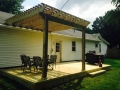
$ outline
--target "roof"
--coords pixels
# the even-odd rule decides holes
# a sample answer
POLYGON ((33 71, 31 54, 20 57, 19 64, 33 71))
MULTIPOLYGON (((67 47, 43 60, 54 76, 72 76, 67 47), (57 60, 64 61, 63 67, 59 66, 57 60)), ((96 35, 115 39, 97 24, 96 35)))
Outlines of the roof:
POLYGON ((5 23, 5 20, 15 15, 8 13, 1 11, 0 12, 0 24, 5 23))
POLYGON ((98 38, 104 42, 105 44, 110 45, 109 41, 108 43, 104 38, 103 39, 100 33, 98 37, 98 38))
MULTIPOLYGON (((54 34, 58 34, 59 35, 71 37, 80 38, 82 39, 82 32, 77 30, 71 29, 67 30, 60 31, 52 32, 54 34)), ((103 39, 100 33, 90 34, 85 33, 86 39, 85 37, 86 40, 97 41, 99 42, 102 41, 106 44, 109 45, 111 43, 107 42, 104 38, 103 39)))
MULTIPOLYGON (((66 30, 60 31, 52 32, 52 34, 58 34, 59 35, 71 37, 80 38, 82 39, 82 32, 77 30, 69 29, 70 30, 66 30)), ((92 34, 87 34, 86 32, 86 40, 98 41, 102 41, 99 39, 98 38, 96 33, 96 35, 92 34)))
POLYGON ((67 13, 65 12, 50 6, 43 3, 42 3, 38 5, 21 13, 14 16, 6 20, 6 24, 12 26, 25 28, 34 30, 43 31, 44 29, 44 20, 46 19, 50 20, 48 22, 48 29, 50 32, 55 31, 64 30, 71 29, 75 27, 81 29, 82 29, 87 26, 90 22, 81 18, 75 16, 67 13))

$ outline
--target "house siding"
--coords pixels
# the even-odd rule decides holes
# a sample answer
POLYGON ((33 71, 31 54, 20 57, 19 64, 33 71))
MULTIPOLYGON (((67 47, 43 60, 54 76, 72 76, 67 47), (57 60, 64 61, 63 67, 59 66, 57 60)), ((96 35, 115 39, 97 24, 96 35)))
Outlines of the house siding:
POLYGON ((55 44, 54 43, 58 41, 61 41, 61 57, 62 61, 78 60, 81 60, 81 54, 82 56, 81 49, 81 39, 76 39, 78 38, 74 39, 76 38, 67 37, 58 35, 52 35, 52 42, 55 42, 53 43, 52 43, 53 53, 51 54, 55 54, 55 44), (72 41, 75 41, 76 43, 76 51, 72 51, 72 41))
MULTIPOLYGON (((13 28, 1 26, 0 29, 0 68, 4 67, 19 66, 21 65, 20 55, 23 54, 27 55, 31 57, 36 56, 41 56, 42 58, 43 52, 43 33, 38 31, 29 30, 17 28, 13 28)), ((48 53, 49 55, 54 54, 56 54, 55 50, 56 48, 55 46, 57 41, 60 41, 61 43, 61 61, 82 60, 82 40, 80 38, 76 38, 72 37, 59 35, 57 34, 53 34, 49 33, 48 36, 48 53), (72 51, 72 41, 75 41, 76 43, 76 51, 72 51), (53 49, 53 52, 51 52, 51 49, 53 49)), ((88 52, 90 50, 99 50, 99 48, 95 48, 95 41, 92 41, 86 40, 86 52, 88 52)), ((105 50, 106 46, 103 47, 101 51, 105 50)), ((103 43, 101 46, 101 48, 103 44, 104 45, 103 43)))
POLYGON ((43 37, 41 33, 35 32, 34 33, 27 30, 21 30, 9 29, 8 31, 8 28, 0 28, 0 68, 3 67, 17 66, 21 65, 20 55, 23 54, 25 54, 31 56, 31 57, 35 55, 36 56, 41 56, 42 54, 42 50, 41 52, 42 48, 41 45, 43 45, 42 42, 43 42, 42 37, 43 37))
POLYGON ((101 46, 101 54, 106 55, 107 51, 107 44, 103 43, 105 42, 100 42, 101 46))
POLYGON ((85 49, 86 53, 89 51, 99 51, 99 47, 95 47, 95 44, 99 44, 99 42, 92 41, 88 41, 87 39, 86 44, 86 48, 85 49))

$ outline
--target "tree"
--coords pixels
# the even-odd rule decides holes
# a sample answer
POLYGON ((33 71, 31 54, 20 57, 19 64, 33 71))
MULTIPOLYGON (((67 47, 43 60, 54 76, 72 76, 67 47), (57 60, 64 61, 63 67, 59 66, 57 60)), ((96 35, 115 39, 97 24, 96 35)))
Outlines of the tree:
POLYGON ((105 17, 104 15, 103 17, 100 17, 96 18, 96 19, 93 23, 92 28, 93 26, 93 32, 96 33, 100 33, 103 38, 111 44, 107 47, 112 48, 117 48, 115 47, 120 48, 119 45, 120 47, 120 41, 119 43, 120 39, 120 30, 119 32, 118 28, 114 27, 116 26, 106 22, 105 17))
POLYGON ((120 28, 120 16, 119 18, 120 14, 120 0, 112 0, 112 2, 116 7, 116 9, 109 11, 106 13, 105 18, 106 22, 110 23, 116 26, 116 28, 120 28))
POLYGON ((9 13, 16 14, 21 12, 20 9, 23 9, 23 6, 20 5, 25 1, 23 0, 0 0, 0 11, 8 12, 9 13))
POLYGON ((85 33, 92 34, 93 33, 93 29, 92 31, 89 27, 87 28, 86 26, 85 33))
POLYGON ((120 6, 120 0, 112 0, 112 2, 118 9, 120 6))
POLYGON ((110 40, 111 44, 110 42, 111 45, 120 49, 120 41, 119 43, 120 39, 120 29, 119 31, 120 27, 120 0, 112 0, 112 2, 116 7, 116 9, 112 10, 111 10, 106 13, 104 18, 105 18, 106 23, 110 23, 108 24, 114 27, 113 30, 115 32, 112 32, 111 37, 115 38, 114 39, 110 39, 111 41, 110 40))
MULTIPOLYGON (((92 34, 93 32, 89 27, 87 28, 86 26, 85 31, 85 33, 92 34)), ((78 28, 74 28, 74 30, 76 30, 80 31, 82 30, 78 28)))
POLYGON ((115 10, 108 11, 105 16, 105 19, 107 23, 111 23, 113 25, 117 28, 120 28, 120 16, 119 18, 120 14, 120 10, 114 9, 115 10))

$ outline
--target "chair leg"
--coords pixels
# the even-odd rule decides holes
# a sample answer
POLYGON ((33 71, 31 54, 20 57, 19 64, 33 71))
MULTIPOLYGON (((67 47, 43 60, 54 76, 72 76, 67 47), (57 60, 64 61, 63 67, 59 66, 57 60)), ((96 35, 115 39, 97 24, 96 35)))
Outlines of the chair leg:
POLYGON ((21 64, 21 68, 22 70, 22 66, 21 64))
POLYGON ((34 70, 35 73, 35 66, 33 66, 34 70))
POLYGON ((56 61, 55 63, 55 69, 56 67, 56 61))
POLYGON ((22 64, 21 66, 21 70, 22 70, 24 66, 22 64))
POLYGON ((25 68, 23 65, 23 73, 25 68))
POLYGON ((54 63, 52 63, 52 71, 54 68, 54 63))

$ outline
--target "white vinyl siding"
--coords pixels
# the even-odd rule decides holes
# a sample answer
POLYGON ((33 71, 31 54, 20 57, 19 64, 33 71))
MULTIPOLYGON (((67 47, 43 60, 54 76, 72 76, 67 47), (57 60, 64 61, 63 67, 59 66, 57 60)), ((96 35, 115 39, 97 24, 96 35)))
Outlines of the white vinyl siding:
POLYGON ((81 60, 82 58, 82 54, 81 50, 82 52, 81 48, 82 50, 81 45, 81 39, 75 38, 64 36, 57 35, 53 35, 52 38, 53 45, 52 43, 53 53, 51 54, 55 54, 55 44, 54 43, 58 41, 59 41, 63 42, 61 44, 61 57, 62 61, 66 61, 77 60, 81 60), (71 49, 72 45, 71 44, 72 41, 75 41, 76 43, 76 50, 74 53, 71 49))
POLYGON ((19 30, 4 28, 0 28, 0 68, 3 67, 19 66, 21 65, 20 55, 23 54, 29 55, 30 57, 35 56, 42 56, 42 48, 43 44, 41 43, 43 43, 42 34, 38 32, 25 30, 19 30))
POLYGON ((107 46, 104 42, 100 42, 101 46, 101 54, 106 55, 107 51, 107 46))
POLYGON ((85 49, 86 53, 89 51, 99 51, 99 48, 97 47, 95 47, 96 42, 98 45, 98 42, 92 41, 88 41, 87 39, 86 44, 86 48, 85 49))

